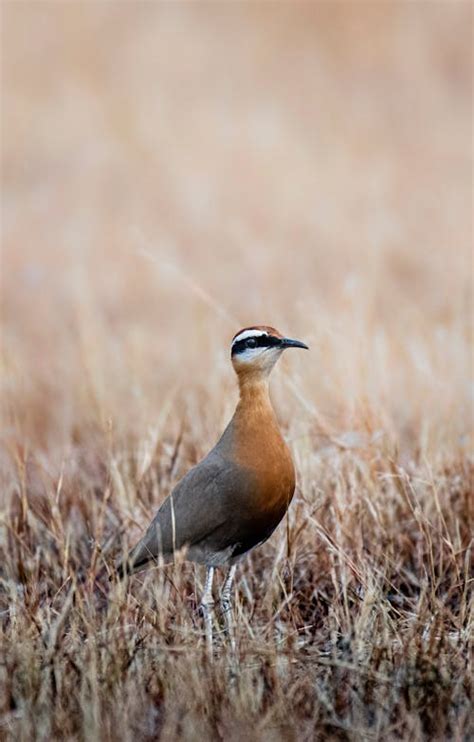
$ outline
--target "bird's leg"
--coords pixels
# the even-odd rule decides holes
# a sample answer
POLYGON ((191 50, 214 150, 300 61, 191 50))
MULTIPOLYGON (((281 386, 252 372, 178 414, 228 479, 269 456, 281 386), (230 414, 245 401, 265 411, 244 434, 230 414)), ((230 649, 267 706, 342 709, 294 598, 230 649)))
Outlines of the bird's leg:
POLYGON ((228 572, 222 588, 220 599, 223 613, 227 613, 231 610, 232 606, 232 586, 235 575, 236 567, 237 566, 233 565, 228 572))
POLYGON ((200 607, 202 611, 204 619, 206 635, 206 640, 208 655, 212 660, 213 654, 213 632, 214 610, 214 602, 212 590, 214 574, 214 567, 208 567, 207 570, 204 591, 201 600, 200 607))
POLYGON ((234 565, 230 567, 228 572, 222 589, 220 598, 221 608, 225 624, 226 633, 229 637, 232 650, 235 650, 235 644, 234 629, 232 609, 232 586, 236 570, 236 566, 234 565))

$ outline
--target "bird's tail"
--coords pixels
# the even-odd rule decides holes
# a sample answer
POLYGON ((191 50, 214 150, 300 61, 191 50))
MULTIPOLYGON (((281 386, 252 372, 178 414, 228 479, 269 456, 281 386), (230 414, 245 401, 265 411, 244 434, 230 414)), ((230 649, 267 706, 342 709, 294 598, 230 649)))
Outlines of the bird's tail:
POLYGON ((116 578, 120 580, 133 574, 142 569, 154 559, 150 554, 143 555, 135 548, 124 558, 119 559, 114 566, 113 570, 109 576, 110 581, 116 578))
POLYGON ((131 575, 135 571, 133 562, 130 558, 130 554, 127 557, 119 560, 114 566, 112 570, 109 575, 109 582, 116 578, 120 580, 126 577, 131 575))

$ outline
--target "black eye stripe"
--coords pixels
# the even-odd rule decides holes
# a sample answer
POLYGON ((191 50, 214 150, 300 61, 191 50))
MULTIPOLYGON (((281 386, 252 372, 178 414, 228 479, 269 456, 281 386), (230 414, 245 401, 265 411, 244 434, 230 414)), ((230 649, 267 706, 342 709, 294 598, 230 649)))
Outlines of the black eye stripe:
POLYGON ((275 347, 280 345, 280 339, 270 335, 263 335, 259 336, 251 336, 233 343, 231 352, 232 356, 245 351, 250 348, 263 347, 275 347), (251 341, 249 345, 248 341, 251 341))

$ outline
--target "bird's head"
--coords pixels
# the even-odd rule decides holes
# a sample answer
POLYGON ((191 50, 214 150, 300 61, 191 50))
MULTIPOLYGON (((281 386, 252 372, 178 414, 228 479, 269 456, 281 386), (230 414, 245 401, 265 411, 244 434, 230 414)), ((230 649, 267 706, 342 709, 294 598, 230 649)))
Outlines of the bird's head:
POLYGON ((240 330, 233 338, 231 348, 231 356, 234 369, 241 380, 249 378, 257 380, 267 378, 276 362, 284 351, 289 348, 301 348, 308 349, 307 345, 303 342, 285 337, 272 326, 251 326, 240 330))

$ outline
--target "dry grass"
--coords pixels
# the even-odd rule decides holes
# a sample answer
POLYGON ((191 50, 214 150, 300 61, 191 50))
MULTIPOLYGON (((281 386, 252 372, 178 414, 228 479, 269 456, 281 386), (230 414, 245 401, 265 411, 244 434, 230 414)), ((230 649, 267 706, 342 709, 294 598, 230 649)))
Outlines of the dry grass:
POLYGON ((472 238, 471 7, 469 3, 269 5, 188 5, 3 2, 3 220, 3 407, 0 518, 0 737, 6 739, 166 740, 469 739, 472 728, 472 537, 473 527, 470 242, 472 238), (236 394, 226 346, 234 331, 247 322, 268 322, 310 343, 312 352, 286 358, 273 378, 274 400, 297 464, 298 488, 287 522, 242 564, 237 585, 237 650, 234 658, 220 636, 213 664, 207 660, 196 604, 204 574, 189 564, 143 573, 126 584, 108 583, 103 566, 134 541, 178 478, 211 447, 232 411, 236 394))

